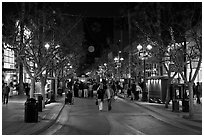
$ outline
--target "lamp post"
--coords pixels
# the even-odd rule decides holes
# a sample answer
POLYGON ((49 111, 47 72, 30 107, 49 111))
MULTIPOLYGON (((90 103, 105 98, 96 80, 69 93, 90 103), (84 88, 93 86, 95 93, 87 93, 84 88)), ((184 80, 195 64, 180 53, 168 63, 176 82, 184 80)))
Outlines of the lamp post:
POLYGON ((119 51, 118 54, 118 56, 114 58, 114 60, 116 64, 117 74, 117 78, 119 78, 119 67, 121 67, 121 62, 125 59, 121 57, 120 56, 121 51, 119 51))
POLYGON ((151 58, 151 55, 149 51, 153 48, 152 47, 151 45, 146 45, 148 46, 144 45, 143 46, 139 44, 137 47, 137 48, 139 52, 139 57, 142 61, 143 59, 144 67, 144 71, 143 80, 144 78, 143 83, 143 88, 142 97, 142 101, 147 101, 147 96, 146 81, 146 61, 150 56, 151 58))

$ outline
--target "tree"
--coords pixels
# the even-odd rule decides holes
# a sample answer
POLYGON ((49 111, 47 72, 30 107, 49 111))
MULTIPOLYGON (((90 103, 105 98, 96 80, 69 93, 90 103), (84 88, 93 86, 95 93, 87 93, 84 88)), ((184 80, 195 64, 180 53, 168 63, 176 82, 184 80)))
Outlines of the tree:
MULTIPOLYGON (((182 77, 184 81, 184 83, 188 85, 190 96, 189 105, 190 103, 189 116, 190 118, 193 117, 194 112, 193 111, 193 89, 192 91, 194 81, 199 71, 202 60, 202 49, 201 42, 202 44, 201 37, 202 39, 201 28, 201 14, 202 16, 201 9, 201 3, 190 3, 192 4, 187 4, 184 6, 180 4, 179 4, 175 7, 180 9, 172 14, 171 18, 173 19, 171 22, 171 36, 171 41, 172 41, 170 45, 171 49, 171 58, 175 68, 175 71, 179 73, 182 77), (190 66, 190 69, 189 78, 187 78, 186 70, 187 66, 190 66), (196 69, 194 75, 192 69, 193 63, 196 69), (196 65, 194 62, 197 61, 196 65)), ((173 4, 171 9, 172 11, 173 9, 173 4)))
MULTIPOLYGON (((13 41, 16 41, 13 38, 14 34, 13 36, 12 32, 15 31, 15 21, 12 19, 17 18, 21 20, 21 23, 20 21, 19 26, 21 26, 21 29, 19 29, 19 35, 21 35, 22 36, 18 38, 19 42, 19 50, 20 52, 23 48, 23 44, 22 46, 23 41, 23 37, 24 29, 23 31, 22 26, 24 26, 25 9, 25 5, 24 3, 20 5, 16 5, 20 10, 21 12, 16 15, 17 14, 12 14, 9 19, 9 17, 4 14, 8 12, 8 11, 4 10, 8 8, 9 10, 9 6, 8 5, 4 3, 3 14, 3 23, 2 27, 3 37, 4 47, 7 48, 8 48, 8 42, 9 44, 13 41)), ((19 89, 18 94, 20 95, 24 94, 23 76, 23 64, 19 61, 17 59, 17 64, 19 71, 19 89)), ((17 50, 13 50, 16 52, 14 53, 20 54, 17 50)), ((15 6, 14 4, 13 6, 15 6)))
POLYGON ((43 98, 43 105, 44 107, 45 95, 45 87, 47 75, 53 66, 53 60, 56 59, 57 55, 59 55, 64 59, 59 61, 61 65, 64 60, 72 60, 66 56, 75 56, 81 52, 80 48, 83 38, 83 34, 81 28, 76 27, 81 19, 77 19, 68 17, 64 17, 59 10, 57 14, 55 10, 50 10, 50 4, 41 4, 43 7, 39 7, 38 3, 33 4, 29 3, 26 5, 28 10, 25 15, 26 20, 24 26, 20 26, 21 18, 16 17, 14 18, 9 18, 13 23, 8 25, 11 25, 13 29, 10 31, 10 35, 5 33, 4 41, 10 44, 10 48, 14 50, 18 53, 18 58, 20 62, 22 62, 26 71, 29 75, 31 80, 31 85, 30 96, 32 99, 34 90, 34 85, 36 80, 40 80, 41 84, 41 91, 43 98), (19 34, 20 29, 24 29, 24 33, 19 34), (19 37, 23 37, 23 43, 21 42, 19 37), (32 9, 35 13, 29 13, 32 9), (19 47, 19 43, 21 43, 21 47, 19 47), (45 72, 45 75, 42 73, 45 72))
MULTIPOLYGON (((201 30, 201 3, 147 3, 149 4, 143 3, 139 3, 135 8, 138 13, 136 14, 135 25, 146 37, 150 39, 150 41, 154 47, 154 53, 156 53, 154 57, 158 58, 161 62, 168 73, 169 84, 173 78, 176 74, 176 73, 180 73, 185 82, 185 83, 189 85, 190 97, 190 111, 189 115, 192 116, 193 114, 193 99, 192 84, 195 79, 200 67, 202 54, 201 53, 201 37, 202 37, 201 33, 198 33, 198 30, 201 30), (167 62, 174 64, 175 70, 175 74, 171 75, 171 69, 167 66, 167 62), (192 76, 192 63, 196 60, 198 61, 195 73, 192 76), (186 67, 189 63, 191 69, 188 80, 186 73, 186 67), (162 59, 167 58, 168 56, 168 61, 166 60, 162 61, 162 59), (195 44, 189 44, 190 41, 194 43, 195 44)), ((167 97, 166 103, 169 100, 168 93, 166 99, 167 97)), ((167 108, 167 103, 165 105, 167 108)))
POLYGON ((180 50, 184 53, 183 55, 185 59, 183 62, 183 63, 176 62, 176 65, 178 69, 178 71, 181 75, 185 83, 186 84, 187 84, 189 91, 189 106, 190 104, 189 111, 189 117, 192 118, 194 117, 193 97, 193 85, 196 78, 201 67, 202 59, 202 40, 201 23, 198 23, 198 24, 188 31, 186 33, 186 42, 183 46, 187 49, 183 48, 180 50), (185 73, 182 68, 184 68, 184 66, 189 66, 190 71, 189 75, 185 75, 185 73), (185 45, 186 44, 188 45, 185 45), (194 70, 196 71, 193 71, 194 70))

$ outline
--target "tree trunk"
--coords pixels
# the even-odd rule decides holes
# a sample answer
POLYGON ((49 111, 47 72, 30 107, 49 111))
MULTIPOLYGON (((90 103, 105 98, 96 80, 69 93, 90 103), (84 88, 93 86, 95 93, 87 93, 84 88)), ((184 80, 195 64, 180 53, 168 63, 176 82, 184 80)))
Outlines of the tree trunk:
POLYGON ((17 94, 22 95, 24 94, 24 90, 23 79, 23 65, 20 61, 19 64, 19 93, 17 94))
POLYGON ((58 86, 57 88, 58 82, 58 80, 56 76, 55 79, 55 98, 54 96, 55 102, 57 98, 57 94, 58 86))
POLYGON ((193 82, 191 82, 188 84, 189 88, 188 86, 189 92, 189 118, 192 118, 194 115, 194 110, 193 106, 194 102, 193 97, 193 82))
MULTIPOLYGON (((21 52, 23 48, 24 48, 23 42, 24 36, 24 17, 25 7, 25 3, 22 3, 21 9, 22 13, 21 15, 20 30, 20 45, 21 51, 19 52, 21 52)), ((19 64, 19 95, 23 95, 24 93, 23 78, 23 65, 21 61, 19 64)), ((21 53, 19 55, 21 56, 22 55, 21 53)))
POLYGON ((43 76, 40 76, 41 86, 41 93, 43 98, 42 103, 42 108, 45 108, 45 81, 43 76))
POLYGON ((171 78, 169 78, 167 82, 167 90, 166 97, 165 108, 168 108, 168 105, 170 101, 170 90, 169 90, 171 82, 171 78))
POLYGON ((31 83, 30 94, 30 98, 33 98, 34 97, 35 85, 35 78, 31 78, 31 83))
POLYGON ((66 90, 65 91, 66 85, 64 78, 62 80, 62 91, 65 92, 66 90))

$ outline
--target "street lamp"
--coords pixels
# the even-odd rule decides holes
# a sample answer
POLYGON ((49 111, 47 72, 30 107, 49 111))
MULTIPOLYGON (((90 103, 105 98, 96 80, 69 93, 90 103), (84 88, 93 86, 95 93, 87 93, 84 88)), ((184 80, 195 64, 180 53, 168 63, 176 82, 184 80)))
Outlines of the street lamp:
POLYGON ((120 56, 121 51, 119 51, 118 54, 118 56, 114 58, 114 60, 116 64, 117 71, 117 75, 119 78, 119 67, 121 67, 121 62, 125 59, 121 57, 120 56))
POLYGON ((142 61, 143 59, 144 67, 144 71, 143 80, 144 78, 143 85, 142 100, 143 101, 147 101, 147 97, 146 84, 146 64, 145 60, 146 60, 150 57, 151 57, 150 51, 152 48, 152 46, 150 45, 145 46, 147 45, 143 45, 143 46, 139 44, 137 47, 137 48, 139 52, 139 57, 142 61))
POLYGON ((46 50, 47 49, 48 50, 50 46, 47 42, 45 45, 46 50))

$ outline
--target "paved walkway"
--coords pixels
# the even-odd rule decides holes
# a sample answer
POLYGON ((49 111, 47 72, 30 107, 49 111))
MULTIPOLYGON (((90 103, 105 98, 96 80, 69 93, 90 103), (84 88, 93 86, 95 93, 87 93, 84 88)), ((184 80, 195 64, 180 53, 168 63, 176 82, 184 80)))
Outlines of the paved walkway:
POLYGON ((195 103, 194 106, 195 114, 194 112, 194 117, 192 119, 188 119, 189 112, 182 112, 181 104, 180 107, 180 111, 178 112, 172 112, 172 105, 170 104, 168 108, 165 108, 164 104, 153 103, 138 101, 131 101, 130 98, 125 98, 124 95, 120 94, 118 96, 122 98, 131 103, 134 103, 141 106, 146 108, 151 111, 155 112, 162 116, 180 123, 196 130, 198 130, 202 131, 202 103, 200 104, 195 103))
MULTIPOLYGON (((56 102, 52 103, 46 105, 42 112, 38 112, 38 122, 36 123, 25 123, 24 120, 24 114, 25 108, 26 96, 22 95, 24 96, 13 96, 9 99, 9 103, 5 105, 6 104, 2 104, 2 135, 36 135, 43 131, 53 124, 57 119, 61 111, 64 106, 64 96, 62 97, 58 97, 56 102)), ((151 103, 138 101, 132 101, 131 102, 129 98, 124 98, 123 94, 118 96, 122 98, 123 98, 129 103, 135 103, 139 105, 157 113, 170 119, 175 120, 180 123, 188 126, 196 130, 202 131, 202 104, 195 104, 195 118, 191 120, 183 118, 183 116, 187 116, 189 114, 186 112, 172 112, 172 109, 170 104, 168 109, 164 108, 164 104, 151 103)))
POLYGON ((27 97, 24 95, 16 95, 18 96, 13 96, 9 98, 9 103, 7 104, 2 104, 2 135, 35 135, 46 129, 54 123, 63 107, 64 107, 64 97, 58 97, 55 102, 45 105, 45 107, 42 112, 38 112, 38 122, 36 123, 25 123, 24 120, 25 115, 24 114, 25 108, 25 104, 27 97))

